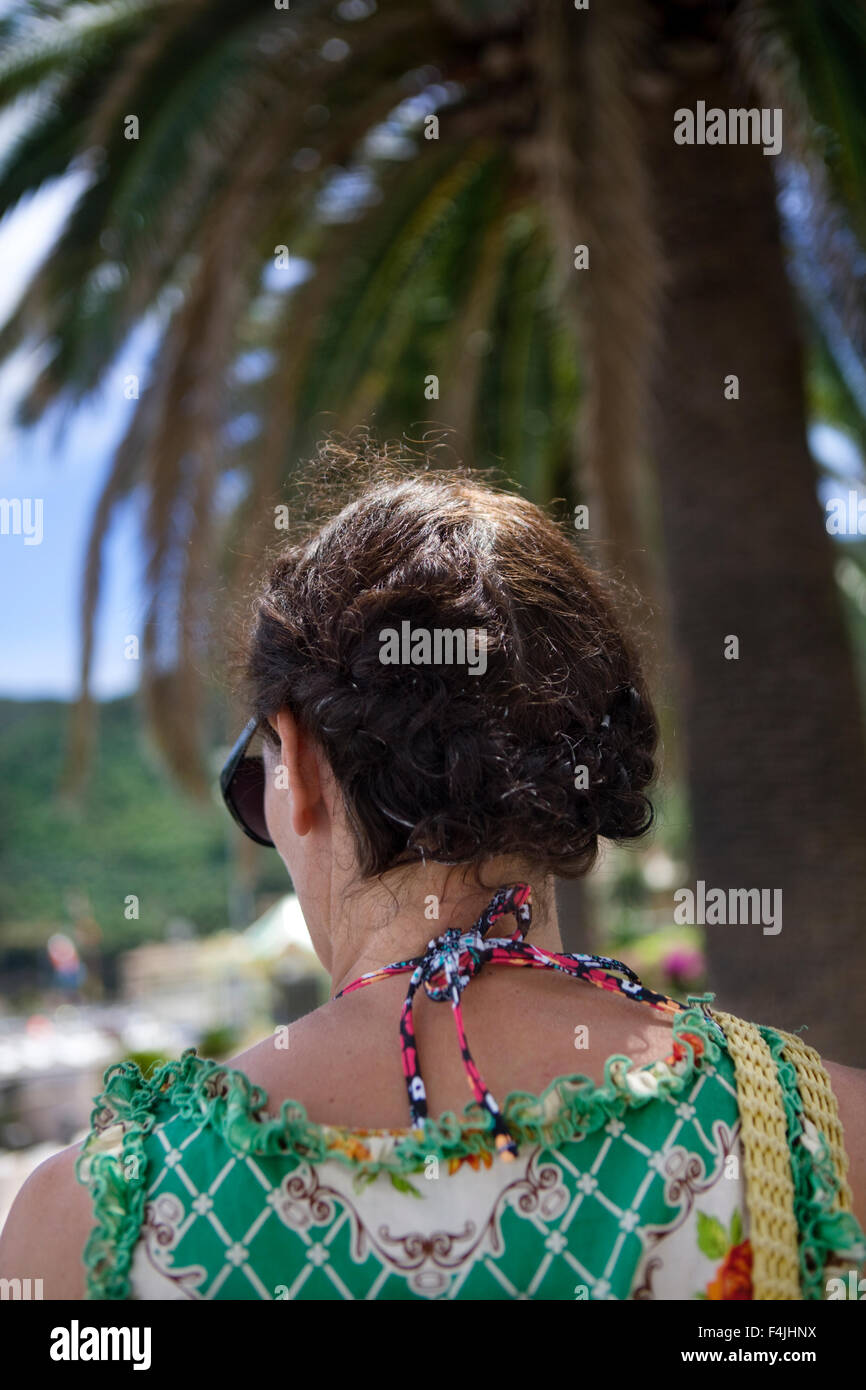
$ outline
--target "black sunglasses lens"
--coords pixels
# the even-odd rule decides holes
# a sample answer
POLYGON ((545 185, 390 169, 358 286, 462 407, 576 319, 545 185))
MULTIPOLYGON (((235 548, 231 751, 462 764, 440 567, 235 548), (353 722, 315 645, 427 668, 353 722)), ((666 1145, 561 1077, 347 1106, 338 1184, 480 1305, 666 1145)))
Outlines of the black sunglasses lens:
POLYGON ((232 804, 243 823, 261 839, 270 840, 264 812, 265 775, 263 759, 259 757, 245 757, 240 760, 231 782, 230 793, 232 804))

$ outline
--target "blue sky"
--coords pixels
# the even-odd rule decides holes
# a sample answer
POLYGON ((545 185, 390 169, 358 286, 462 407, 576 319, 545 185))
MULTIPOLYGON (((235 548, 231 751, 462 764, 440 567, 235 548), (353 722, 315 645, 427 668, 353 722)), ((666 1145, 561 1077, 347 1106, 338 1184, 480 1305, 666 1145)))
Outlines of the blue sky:
MULTIPOLYGON (((90 522, 111 455, 135 403, 124 399, 122 385, 125 374, 141 370, 147 351, 141 332, 128 343, 122 358, 101 391, 65 420, 56 414, 26 433, 15 428, 10 417, 15 397, 34 371, 34 357, 20 353, 0 370, 0 498, 43 498, 43 539, 40 545, 25 545, 21 535, 0 534, 0 592, 3 596, 0 650, 0 696, 72 698, 77 688, 81 566, 90 522)), ((103 698, 129 692, 137 684, 135 665, 123 657, 123 637, 140 631, 142 612, 138 579, 142 561, 133 504, 119 514, 106 549, 106 566, 94 668, 94 693, 103 698)), ((63 220, 78 189, 73 179, 54 184, 0 222, 0 263, 5 267, 0 292, 0 320, 5 318, 63 220)))

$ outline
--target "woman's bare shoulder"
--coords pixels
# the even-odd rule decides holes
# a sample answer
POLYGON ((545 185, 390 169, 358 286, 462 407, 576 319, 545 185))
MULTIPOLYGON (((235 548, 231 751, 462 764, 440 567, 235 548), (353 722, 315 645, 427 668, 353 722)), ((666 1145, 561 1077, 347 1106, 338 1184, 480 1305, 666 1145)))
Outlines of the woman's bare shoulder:
POLYGON ((855 1214, 861 1226, 866 1230, 866 1070, 828 1061, 822 1058, 823 1064, 830 1078, 837 1101, 844 1135, 845 1148, 850 1163, 848 1180, 852 1190, 855 1214))
POLYGON ((0 1279, 41 1280, 43 1298, 81 1300, 85 1295, 85 1280, 82 1253, 93 1223, 90 1193, 76 1178, 75 1165, 81 1145, 75 1144, 47 1158, 34 1169, 17 1195, 0 1236, 0 1279))
POLYGON ((250 1047, 226 1060, 225 1066, 244 1075, 250 1083, 263 1089, 268 1095, 271 1113, 277 1114, 280 1102, 288 1097, 303 1103, 309 1101, 322 1084, 323 1076, 329 1073, 328 1058, 339 1041, 329 1023, 330 1013, 327 1005, 323 1005, 289 1024, 276 1026, 272 1032, 250 1047))

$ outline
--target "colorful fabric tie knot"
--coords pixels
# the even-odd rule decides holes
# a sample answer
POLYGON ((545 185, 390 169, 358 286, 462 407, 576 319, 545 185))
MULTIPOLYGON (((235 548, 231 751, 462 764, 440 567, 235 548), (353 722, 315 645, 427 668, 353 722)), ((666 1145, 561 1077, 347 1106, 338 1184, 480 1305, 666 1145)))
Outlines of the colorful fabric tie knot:
POLYGON ((479 973, 484 962, 483 947, 483 938, 476 928, 461 933, 454 927, 428 943, 428 948, 420 962, 421 980, 428 996, 434 1000, 454 999, 454 992, 462 993, 472 977, 479 973))
POLYGON ((603 988, 615 990, 667 1013, 684 1011, 688 1006, 645 988, 630 967, 612 958, 585 954, 561 954, 543 951, 524 940, 532 919, 530 885, 516 884, 500 888, 472 927, 462 932, 452 927, 429 942, 427 949, 420 957, 396 962, 363 975, 339 992, 335 998, 395 974, 412 972, 400 1017, 401 1052, 413 1127, 423 1132, 428 1117, 427 1096, 421 1073, 415 1037, 413 1011, 415 995, 421 986, 433 1001, 450 1000, 467 1078, 475 1099, 491 1116, 495 1145, 501 1157, 509 1161, 517 1155, 518 1147, 475 1063, 467 1043, 461 1007, 461 993, 487 962, 534 968, 555 969, 603 988), (508 937, 488 938, 486 934, 503 916, 511 914, 516 918, 515 931, 508 937), (619 971, 626 979, 609 972, 619 971))

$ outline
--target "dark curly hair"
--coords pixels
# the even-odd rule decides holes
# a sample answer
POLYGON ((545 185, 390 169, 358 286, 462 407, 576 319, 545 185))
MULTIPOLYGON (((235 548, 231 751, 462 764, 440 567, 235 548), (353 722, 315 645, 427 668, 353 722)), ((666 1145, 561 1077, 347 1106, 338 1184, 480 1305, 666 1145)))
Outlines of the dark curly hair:
POLYGON ((620 842, 644 834, 654 818, 645 792, 653 777, 658 727, 635 654, 620 628, 602 584, 579 556, 568 530, 530 502, 460 472, 400 468, 383 455, 351 501, 306 539, 281 550, 257 599, 245 659, 248 701, 261 721, 287 707, 325 753, 340 789, 356 842, 359 870, 366 878, 421 858, 448 864, 477 865, 495 855, 519 855, 562 877, 578 877, 594 863, 599 835, 620 842), (473 674, 467 664, 382 664, 382 634, 408 620, 413 629, 482 630, 486 635, 486 671, 473 674))

